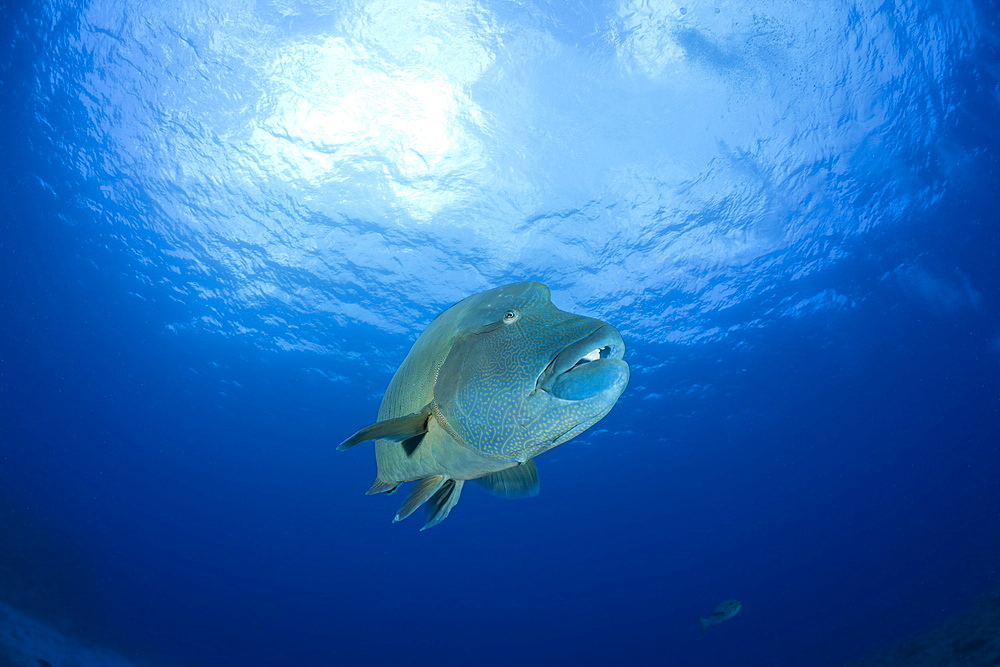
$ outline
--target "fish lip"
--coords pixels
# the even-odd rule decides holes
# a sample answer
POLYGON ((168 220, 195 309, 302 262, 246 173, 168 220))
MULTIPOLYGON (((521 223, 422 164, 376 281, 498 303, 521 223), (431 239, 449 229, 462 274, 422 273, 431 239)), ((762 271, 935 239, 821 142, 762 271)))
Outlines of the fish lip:
POLYGON ((600 359, 624 359, 624 342, 619 332, 610 325, 602 323, 599 326, 562 348, 542 371, 536 381, 536 388, 549 394, 549 389, 559 376, 570 371, 582 362, 596 361, 600 359), (588 355, 599 350, 599 357, 592 359, 585 359, 588 355))

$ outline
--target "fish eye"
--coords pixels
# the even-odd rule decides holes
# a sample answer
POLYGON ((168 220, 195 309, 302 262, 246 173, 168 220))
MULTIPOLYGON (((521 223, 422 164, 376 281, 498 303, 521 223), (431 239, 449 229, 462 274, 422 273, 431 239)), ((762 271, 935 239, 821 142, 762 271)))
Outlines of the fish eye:
POLYGON ((507 324, 513 323, 515 321, 519 318, 519 311, 513 309, 506 311, 503 317, 503 322, 507 324))

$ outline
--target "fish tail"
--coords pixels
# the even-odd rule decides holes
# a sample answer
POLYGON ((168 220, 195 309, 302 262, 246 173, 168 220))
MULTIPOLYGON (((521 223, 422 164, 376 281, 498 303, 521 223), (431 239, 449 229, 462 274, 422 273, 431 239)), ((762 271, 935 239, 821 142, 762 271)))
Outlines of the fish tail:
POLYGON ((706 633, 711 624, 709 619, 703 616, 699 617, 700 630, 702 635, 706 633))

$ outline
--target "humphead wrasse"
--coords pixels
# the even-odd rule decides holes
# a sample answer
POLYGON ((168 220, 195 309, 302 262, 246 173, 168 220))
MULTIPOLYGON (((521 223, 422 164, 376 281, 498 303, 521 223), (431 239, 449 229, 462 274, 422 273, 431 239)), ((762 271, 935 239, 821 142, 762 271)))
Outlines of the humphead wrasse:
POLYGON ((374 440, 378 475, 367 494, 391 492, 404 482, 416 482, 394 520, 398 522, 426 503, 428 518, 422 530, 442 522, 457 503, 464 483, 471 480, 504 499, 533 496, 539 491, 534 457, 580 434, 607 414, 622 393, 629 379, 629 366, 623 359, 625 347, 618 330, 596 319, 568 313, 553 306, 547 286, 535 282, 506 285, 466 298, 438 315, 417 339, 389 383, 378 412, 378 422, 361 429, 338 446, 344 450, 366 440, 374 440))

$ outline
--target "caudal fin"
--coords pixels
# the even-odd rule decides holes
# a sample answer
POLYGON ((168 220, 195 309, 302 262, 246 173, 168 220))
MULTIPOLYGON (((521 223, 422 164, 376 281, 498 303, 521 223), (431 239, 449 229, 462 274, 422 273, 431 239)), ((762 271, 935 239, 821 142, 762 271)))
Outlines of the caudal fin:
POLYGON ((702 636, 706 633, 711 624, 709 619, 703 616, 699 618, 700 629, 702 636))

